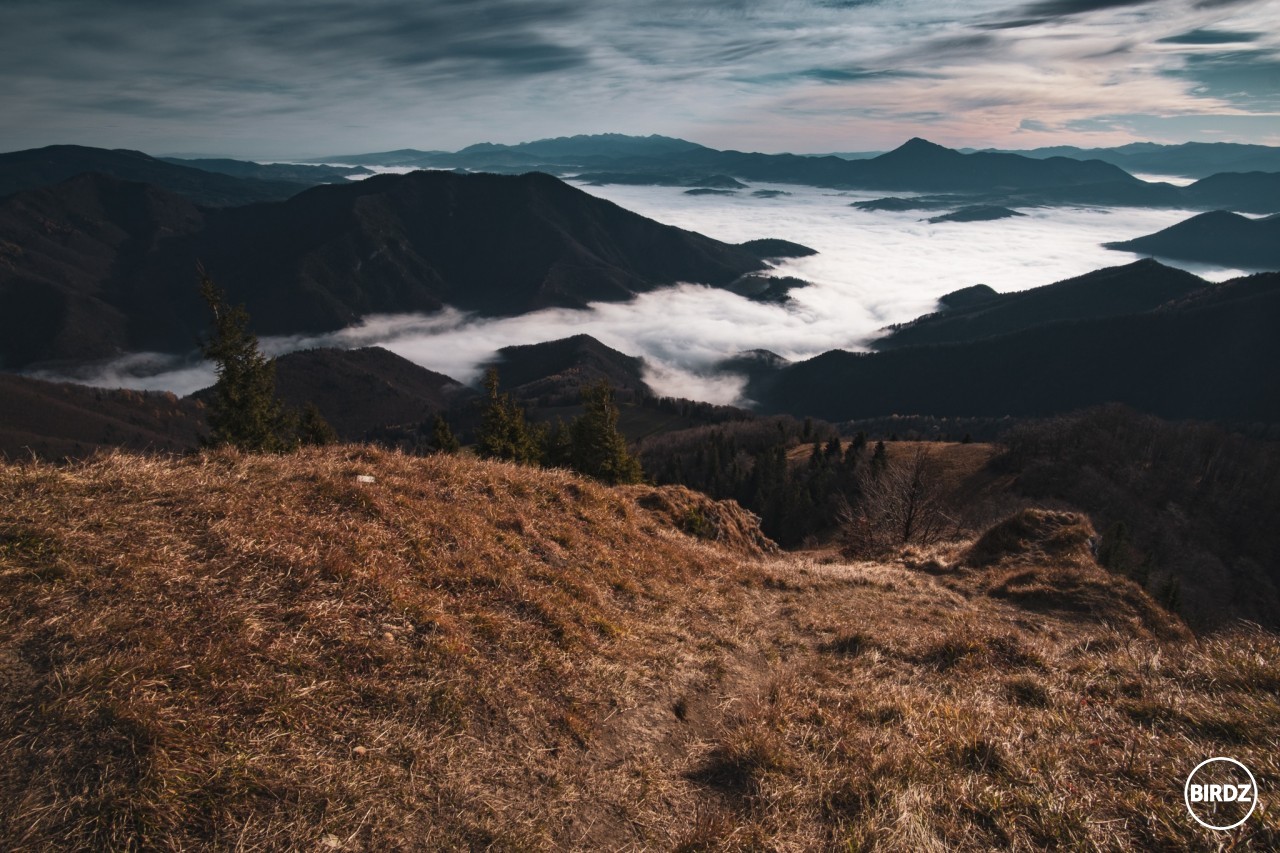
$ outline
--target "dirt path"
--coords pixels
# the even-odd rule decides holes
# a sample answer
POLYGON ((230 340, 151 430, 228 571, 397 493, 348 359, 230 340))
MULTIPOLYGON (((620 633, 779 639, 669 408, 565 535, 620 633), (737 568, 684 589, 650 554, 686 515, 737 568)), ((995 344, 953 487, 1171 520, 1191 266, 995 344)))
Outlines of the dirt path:
POLYGON ((612 713, 566 775, 584 779, 596 798, 599 791, 617 792, 607 808, 573 829, 575 844, 585 848, 606 844, 617 850, 621 839, 629 839, 630 849, 651 849, 657 833, 666 848, 696 841, 700 834, 719 837, 726 815, 745 791, 740 769, 726 759, 724 745, 740 726, 766 714, 782 688, 792 689, 796 673, 837 646, 843 634, 837 612, 870 594, 886 593, 952 606, 962 598, 928 575, 889 565, 840 562, 825 554, 786 554, 766 562, 766 581, 759 587, 735 589, 712 606, 703 601, 688 609, 684 623, 672 626, 674 645, 693 650, 652 673, 641 701, 612 713), (659 826, 647 819, 641 803, 656 801, 683 818, 671 826, 659 826))

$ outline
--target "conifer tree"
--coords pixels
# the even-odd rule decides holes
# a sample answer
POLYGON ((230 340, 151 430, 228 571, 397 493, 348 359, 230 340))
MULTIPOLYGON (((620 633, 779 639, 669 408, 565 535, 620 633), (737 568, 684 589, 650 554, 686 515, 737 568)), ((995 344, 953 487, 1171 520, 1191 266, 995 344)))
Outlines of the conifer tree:
POLYGON ((856 454, 860 454, 867 444, 867 436, 865 432, 860 430, 856 434, 851 444, 850 449, 856 454))
POLYGON ((452 455, 458 453, 461 447, 460 443, 453 433, 446 419, 438 413, 434 418, 432 446, 435 452, 452 455))
POLYGON ((476 450, 481 457, 511 461, 527 464, 540 463, 541 451, 538 432, 528 426, 523 409, 514 402, 509 394, 499 393, 499 376, 496 368, 489 368, 485 375, 484 384, 487 394, 487 402, 483 413, 481 426, 477 433, 476 450))
POLYGON ((570 428, 572 468, 609 484, 636 483, 641 481, 643 474, 639 463, 628 451, 626 439, 617 428, 619 413, 613 399, 613 390, 607 381, 602 381, 583 390, 584 413, 574 420, 570 428))
POLYGON ((888 463, 887 451, 883 441, 878 441, 875 446, 871 461, 871 470, 874 475, 877 475, 884 471, 888 463))
POLYGON ((571 430, 562 420, 558 419, 544 435, 542 456, 544 466, 558 468, 570 468, 573 464, 573 448, 571 430))
POLYGON ((297 420, 297 428, 296 433, 298 442, 305 446, 324 446, 337 443, 338 436, 335 430, 325 419, 319 409, 314 403, 308 402, 303 408, 297 420))
POLYGON ((229 445, 248 452, 273 452, 286 448, 280 436, 283 414, 275 395, 274 363, 259 351, 257 338, 248 329, 249 315, 242 305, 230 306, 224 293, 202 269, 200 291, 212 314, 214 335, 202 345, 203 355, 215 363, 217 380, 213 388, 208 418, 212 433, 207 442, 211 446, 229 445))

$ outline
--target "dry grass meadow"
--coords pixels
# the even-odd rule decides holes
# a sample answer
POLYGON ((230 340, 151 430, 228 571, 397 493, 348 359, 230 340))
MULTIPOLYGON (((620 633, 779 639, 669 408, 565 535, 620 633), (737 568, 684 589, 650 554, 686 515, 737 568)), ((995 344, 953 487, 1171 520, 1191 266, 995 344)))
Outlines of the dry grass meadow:
POLYGON ((1280 811, 1272 803, 1280 772, 1280 640, 1248 626, 1197 639, 1135 586, 1098 568, 1089 553, 1087 522, 1073 515, 1032 510, 973 540, 903 553, 883 563, 846 563, 830 553, 777 554, 743 511, 678 488, 605 488, 571 475, 452 457, 417 458, 365 448, 341 447, 277 457, 214 453, 171 460, 114 453, 68 467, 0 464, 0 848, 144 850, 1246 850, 1280 850, 1280 811), (1239 830, 1217 834, 1193 824, 1182 803, 1182 781, 1200 760, 1225 753, 1247 763, 1262 786, 1259 811, 1239 830))

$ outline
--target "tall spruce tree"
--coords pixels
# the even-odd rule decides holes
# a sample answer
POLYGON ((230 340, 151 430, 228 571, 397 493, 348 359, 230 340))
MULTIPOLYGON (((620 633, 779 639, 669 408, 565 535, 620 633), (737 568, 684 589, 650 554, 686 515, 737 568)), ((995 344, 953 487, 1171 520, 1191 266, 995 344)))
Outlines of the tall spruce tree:
POLYGON ((570 428, 572 468, 577 471, 610 484, 638 483, 643 479, 643 472, 639 463, 628 451, 626 439, 618 429, 619 411, 613 400, 613 389, 606 380, 583 389, 584 413, 574 420, 570 428))
POLYGON ((249 316, 243 305, 229 305, 225 294, 205 272, 200 270, 200 293, 212 313, 213 336, 202 344, 203 355, 215 363, 217 380, 212 390, 208 419, 211 429, 207 444, 217 447, 227 445, 249 452, 275 452, 286 448, 291 442, 282 440, 283 413, 275 394, 275 375, 273 362, 260 352, 257 337, 249 331, 249 316))
POLYGON ((481 457, 511 461, 526 464, 538 464, 541 459, 541 445, 539 432, 528 425, 522 408, 513 401, 509 394, 499 393, 499 374, 495 367, 486 371, 484 382, 487 398, 481 424, 476 437, 476 451, 481 457))

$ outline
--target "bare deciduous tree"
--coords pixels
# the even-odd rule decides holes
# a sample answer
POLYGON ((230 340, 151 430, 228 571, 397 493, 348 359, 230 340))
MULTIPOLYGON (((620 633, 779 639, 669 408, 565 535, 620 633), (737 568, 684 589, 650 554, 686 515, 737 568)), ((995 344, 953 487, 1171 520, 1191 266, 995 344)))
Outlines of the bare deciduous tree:
POLYGON ((955 524, 947 511, 942 477, 924 444, 919 444, 909 458, 890 460, 878 471, 864 471, 861 481, 860 498, 856 507, 849 507, 841 514, 843 551, 850 557, 870 557, 893 548, 913 544, 928 544, 938 541, 955 524))

